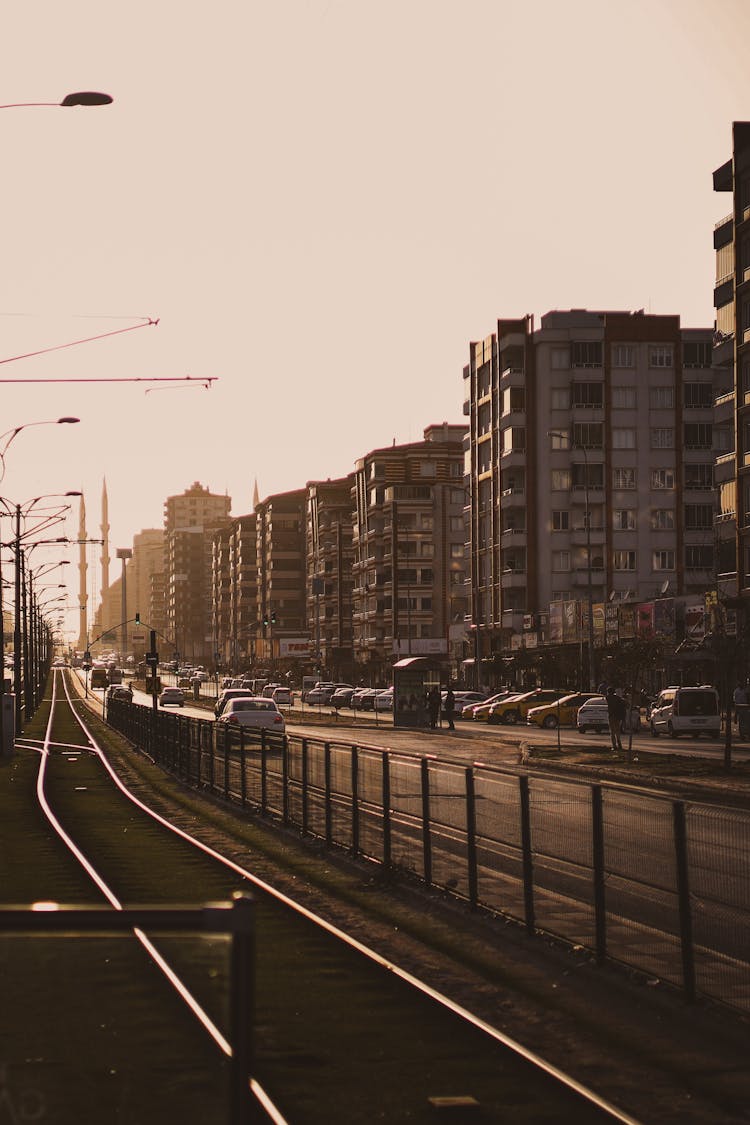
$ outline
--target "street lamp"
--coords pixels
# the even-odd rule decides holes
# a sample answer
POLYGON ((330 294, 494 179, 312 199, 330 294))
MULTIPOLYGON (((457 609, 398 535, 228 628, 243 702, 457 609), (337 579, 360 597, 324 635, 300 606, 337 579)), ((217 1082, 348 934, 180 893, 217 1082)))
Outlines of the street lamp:
MULTIPOLYGON (((569 445, 571 449, 576 449, 583 453, 585 474, 584 479, 584 493, 587 564, 587 626, 588 648, 588 674, 589 688, 591 692, 595 691, 594 660, 593 605, 591 537, 589 491, 589 470, 587 452, 585 445, 578 443, 569 445)), ((549 437, 556 438, 565 443, 569 441, 569 434, 552 430, 547 432, 549 437)))
POLYGON ((68 416, 64 416, 60 418, 23 424, 5 432, 0 436, 0 440, 6 437, 8 439, 0 449, 0 462, 2 466, 2 471, 0 474, 0 483, 3 479, 5 474, 5 455, 10 445, 17 435, 23 430, 34 426, 54 424, 74 424, 80 422, 79 418, 68 416))
POLYGON ((113 99, 109 94, 91 91, 84 91, 67 94, 61 102, 47 102, 15 103, 0 105, 0 109, 28 107, 64 107, 85 106, 90 107, 111 104, 113 99))

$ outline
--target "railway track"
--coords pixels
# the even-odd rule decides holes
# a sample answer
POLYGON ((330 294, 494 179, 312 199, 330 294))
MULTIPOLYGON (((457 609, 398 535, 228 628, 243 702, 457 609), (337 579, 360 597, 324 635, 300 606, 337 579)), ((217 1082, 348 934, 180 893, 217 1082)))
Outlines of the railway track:
MULTIPOLYGON (((55 672, 49 721, 44 740, 18 740, 33 767, 26 770, 34 832, 47 833, 44 869, 29 869, 29 902, 40 898, 77 903, 107 903, 112 909, 225 901, 240 889, 255 899, 256 949, 253 1075, 248 1077, 248 1120, 301 1123, 432 1122, 442 1109, 446 1120, 597 1123, 635 1120, 438 992, 276 890, 253 873, 251 855, 242 865, 146 807, 121 781, 72 700, 63 672, 55 672)), ((217 936, 148 935, 137 932, 127 939, 75 937, 65 954, 52 938, 11 941, 17 1002, 43 999, 40 1012, 15 1046, 16 1089, 37 1092, 59 1121, 111 1120, 147 1123, 179 1120, 227 1122, 228 1018, 227 941, 217 936), (62 1006, 58 1024, 49 1019, 56 1003, 62 1006)))

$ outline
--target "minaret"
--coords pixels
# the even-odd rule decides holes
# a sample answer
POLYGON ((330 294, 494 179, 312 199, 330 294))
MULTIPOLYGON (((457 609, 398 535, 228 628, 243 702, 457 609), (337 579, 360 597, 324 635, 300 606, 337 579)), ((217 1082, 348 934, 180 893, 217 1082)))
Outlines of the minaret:
POLYGON ((79 635, 77 648, 81 651, 85 651, 88 646, 87 595, 87 572, 86 549, 85 541, 87 537, 86 529, 85 500, 82 493, 80 500, 79 529, 78 533, 79 543, 79 635))
POLYGON ((101 532, 102 544, 101 567, 101 586, 102 608, 101 623, 103 631, 110 627, 108 599, 109 595, 109 533, 108 510, 108 500, 106 484, 106 479, 104 477, 102 495, 102 513, 101 532))
POLYGON ((259 503, 259 494, 258 490, 257 477, 254 484, 253 499, 253 508, 254 512, 257 508, 259 503))

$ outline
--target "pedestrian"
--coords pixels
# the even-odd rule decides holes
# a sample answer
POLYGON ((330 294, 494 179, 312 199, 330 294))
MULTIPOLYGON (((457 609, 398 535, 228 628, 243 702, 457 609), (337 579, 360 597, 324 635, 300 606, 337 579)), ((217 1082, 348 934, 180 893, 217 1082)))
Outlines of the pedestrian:
POLYGON ((449 682, 447 688, 444 706, 444 711, 448 724, 449 730, 454 730, 455 697, 451 686, 449 682))
POLYGON ((429 692, 427 697, 430 728, 435 729, 438 722, 441 703, 441 696, 440 691, 437 685, 433 685, 429 692))
POLYGON ((612 686, 608 686, 606 696, 611 742, 611 748, 613 752, 622 752, 621 730, 627 711, 627 706, 625 702, 612 686))
POLYGON ((733 692, 733 701, 735 716, 735 720, 739 723, 739 716, 738 705, 741 706, 748 704, 748 695, 746 687, 743 683, 738 683, 733 692))

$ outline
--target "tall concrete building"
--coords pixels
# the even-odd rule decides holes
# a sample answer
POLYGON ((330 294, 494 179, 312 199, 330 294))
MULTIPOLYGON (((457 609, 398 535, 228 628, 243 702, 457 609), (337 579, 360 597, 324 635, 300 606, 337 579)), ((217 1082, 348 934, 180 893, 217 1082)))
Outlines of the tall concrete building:
POLYGON ((254 661, 297 661, 309 653, 309 637, 307 631, 306 604, 305 509, 306 489, 299 489, 268 497, 256 505, 257 615, 254 661))
POLYGON ((732 129, 732 156, 713 175, 714 190, 730 196, 731 208, 715 225, 713 240, 716 257, 714 300, 716 311, 713 362, 720 373, 724 395, 716 399, 716 423, 727 427, 733 438, 731 449, 719 452, 715 473, 719 499, 719 510, 716 531, 718 551, 718 591, 724 598, 750 600, 750 122, 734 122, 732 129))
POLYGON ((214 538, 213 573, 213 601, 217 647, 222 665, 235 671, 249 670, 254 662, 258 622, 258 605, 257 520, 254 512, 246 515, 233 518, 227 527, 221 529, 214 538))
POLYGON ((311 639, 311 654, 314 667, 324 671, 336 682, 351 682, 354 674, 352 621, 353 505, 354 473, 344 478, 308 483, 306 493, 307 628, 311 639))
POLYGON ((510 651, 525 630, 543 628, 552 605, 578 605, 577 613, 589 623, 592 607, 619 601, 643 601, 702 593, 715 580, 713 463, 717 451, 732 449, 731 425, 714 419, 715 393, 724 389, 721 373, 712 369, 712 330, 681 328, 679 317, 580 310, 546 313, 536 331, 531 317, 498 321, 495 333, 470 346, 470 362, 464 370, 465 412, 471 421, 467 473, 470 489, 470 546, 472 577, 472 615, 478 659, 510 651))
POLYGON ((467 582, 464 520, 465 494, 463 476, 465 426, 445 423, 426 427, 423 441, 373 450, 356 462, 354 477, 353 580, 353 645, 358 677, 373 682, 388 682, 393 661, 410 656, 433 656, 447 666, 451 658, 453 624, 458 618, 460 635, 463 640, 467 582))
POLYGON ((182 494, 167 498, 164 507, 166 631, 168 643, 173 644, 179 658, 197 664, 214 667, 216 642, 212 606, 213 539, 216 532, 228 524, 231 501, 227 495, 214 494, 196 482, 182 494))

